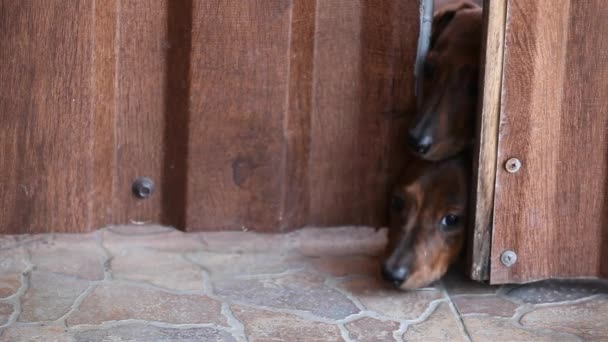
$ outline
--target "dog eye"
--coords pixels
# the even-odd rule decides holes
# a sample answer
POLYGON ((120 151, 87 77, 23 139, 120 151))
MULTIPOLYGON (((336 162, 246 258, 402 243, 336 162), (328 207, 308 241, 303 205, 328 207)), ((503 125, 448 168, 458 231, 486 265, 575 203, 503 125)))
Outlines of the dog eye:
POLYGON ((396 211, 400 211, 404 209, 405 205, 405 203, 404 199, 400 197, 395 195, 396 196, 392 196, 391 203, 390 205, 392 210, 396 211))
POLYGON ((448 230, 453 229, 458 227, 462 219, 458 216, 453 214, 449 214, 445 216, 444 216, 441 221, 441 226, 444 230, 448 230))

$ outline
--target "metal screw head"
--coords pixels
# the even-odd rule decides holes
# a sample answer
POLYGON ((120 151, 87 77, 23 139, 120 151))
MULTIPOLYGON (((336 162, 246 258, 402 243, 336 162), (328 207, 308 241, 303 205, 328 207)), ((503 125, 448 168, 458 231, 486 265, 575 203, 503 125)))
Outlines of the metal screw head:
POLYGON ((509 158, 505 164, 505 168, 507 172, 511 173, 515 173, 519 171, 522 165, 521 161, 519 159, 515 158, 509 158))
POLYGON ((144 177, 140 177, 134 181, 132 187, 132 191, 135 196, 141 199, 145 199, 151 197, 154 192, 155 188, 154 182, 150 178, 144 177))
POLYGON ((513 266, 517 261, 517 254, 513 251, 509 250, 502 252, 500 259, 501 262, 504 266, 509 267, 513 266))

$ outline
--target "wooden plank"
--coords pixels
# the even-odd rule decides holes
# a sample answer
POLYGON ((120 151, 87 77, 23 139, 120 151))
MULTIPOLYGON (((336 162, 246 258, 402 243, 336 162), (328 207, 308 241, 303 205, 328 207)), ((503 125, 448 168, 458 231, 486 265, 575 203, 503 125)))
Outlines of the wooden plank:
POLYGON ((392 181, 405 160, 405 127, 408 115, 406 111, 415 109, 413 71, 417 41, 419 5, 417 1, 380 1, 372 4, 366 1, 317 1, 317 25, 316 29, 313 112, 311 122, 311 146, 309 166, 310 208, 310 223, 318 225, 339 225, 346 224, 381 225, 386 223, 386 201, 392 181))
POLYGON ((415 58, 418 23, 418 3, 387 0, 371 5, 364 1, 298 2, 259 1, 237 4, 227 2, 194 4, 189 145, 187 226, 192 230, 221 229, 289 230, 306 225, 371 224, 380 226, 386 222, 386 197, 392 182, 405 162, 404 137, 409 109, 413 109, 413 62, 415 58))
POLYGON ((311 136, 311 116, 313 101, 313 85, 316 12, 316 1, 295 1, 293 5, 290 25, 289 60, 289 81, 288 106, 284 120, 283 170, 284 170, 283 179, 281 207, 279 215, 280 229, 284 231, 308 224, 310 209, 309 167, 311 136))
POLYGON ((484 12, 484 40, 482 46, 482 63, 481 82, 483 91, 480 101, 480 114, 477 121, 475 154, 473 172, 473 225, 469 239, 470 243, 468 248, 469 270, 472 279, 481 281, 489 280, 492 225, 498 137, 498 128, 500 116, 503 66, 504 42, 507 4, 505 0, 488 0, 485 5, 484 12))
POLYGON ((1 49, 0 62, 10 67, 1 69, 0 78, 6 89, 2 94, 2 152, 0 168, 2 197, 0 217, 1 232, 80 231, 113 223, 158 222, 192 230, 228 229, 287 230, 307 225, 366 224, 381 226, 386 222, 386 198, 390 187, 405 162, 404 129, 413 101, 413 73, 418 27, 418 3, 389 0, 373 3, 341 0, 336 2, 264 0, 246 2, 89 0, 70 7, 57 0, 12 2, 0 0, 1 49), (151 199, 137 200, 130 191, 134 179, 147 175, 157 184, 151 199))
POLYGON ((193 11, 192 54, 189 140, 187 225, 190 230, 211 229, 253 229, 261 231, 275 230, 279 227, 283 177, 283 119, 286 110, 289 72, 289 28, 291 13, 291 3, 286 1, 224 1, 195 1, 193 11))
POLYGON ((91 25, 94 13, 92 1, 67 2, 60 0, 36 1, 26 0, 20 1, 2 0, 0 4, 0 83, 2 87, 0 94, 0 210, 0 233, 79 232, 91 228, 92 217, 87 202, 93 198, 92 183, 95 171, 91 162, 91 154, 94 149, 92 135, 94 131, 92 82, 94 25, 91 25))
POLYGON ((561 1, 557 4, 549 0, 536 1, 510 0, 508 10, 509 21, 506 38, 503 105, 500 128, 491 265, 491 283, 523 282, 552 277, 598 276, 606 273, 606 247, 600 244, 607 234, 606 215, 608 186, 607 181, 608 129, 608 101, 605 96, 608 86, 605 81, 608 74, 608 42, 603 35, 608 29, 605 18, 608 14, 608 6, 601 0, 582 2, 561 1), (517 174, 504 172, 503 164, 511 156, 521 159, 523 166, 517 174), (518 262, 511 268, 505 267, 499 260, 504 250, 514 250, 518 256, 518 262))
POLYGON ((116 144, 115 140, 116 120, 116 93, 117 89, 116 76, 116 66, 117 62, 116 55, 117 42, 118 5, 117 0, 94 0, 94 38, 93 73, 92 77, 93 87, 93 144, 92 155, 93 169, 92 194, 87 202, 92 221, 92 228, 97 228, 113 222, 115 181, 116 159, 116 144))
POLYGON ((167 73, 167 51, 172 48, 167 36, 167 1, 148 1, 124 0, 119 2, 118 16, 117 87, 116 177, 114 222, 120 223, 143 222, 161 222, 162 212, 162 201, 164 194, 162 183, 164 154, 163 149, 164 142, 165 105, 168 100, 166 91, 167 73), (144 200, 138 199, 132 195, 132 185, 136 178, 144 176, 151 178, 157 185, 152 197, 144 200))

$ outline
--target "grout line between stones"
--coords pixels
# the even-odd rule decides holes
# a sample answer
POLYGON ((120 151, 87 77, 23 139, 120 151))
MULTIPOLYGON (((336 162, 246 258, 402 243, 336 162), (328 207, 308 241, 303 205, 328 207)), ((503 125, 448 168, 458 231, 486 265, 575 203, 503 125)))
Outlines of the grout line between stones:
POLYGON ((344 296, 355 305, 360 312, 368 311, 367 310, 367 309, 363 303, 355 296, 348 291, 344 289, 337 286, 337 282, 335 279, 327 278, 324 281, 324 285, 325 285, 334 290, 340 293, 344 296))
POLYGON ((338 328, 339 328, 342 339, 346 342, 354 342, 351 337, 350 334, 350 332, 347 327, 343 324, 338 324, 338 328))
POLYGON ((547 303, 543 303, 533 304, 535 309, 536 308, 552 307, 563 306, 572 305, 582 303, 588 301, 594 300, 605 296, 604 294, 595 294, 588 296, 571 300, 555 302, 547 303))
POLYGON ((60 318, 55 321, 60 323, 66 328, 68 328, 67 321, 70 316, 76 311, 80 308, 80 306, 84 301, 94 290, 102 281, 93 281, 95 282, 90 282, 86 289, 75 299, 69 311, 60 318))
POLYGON ((104 242, 103 230, 99 230, 95 232, 94 239, 99 247, 105 255, 105 259, 102 265, 104 274, 104 280, 112 280, 113 276, 111 266, 111 264, 113 257, 110 251, 105 247, 104 242))
POLYGON ((81 324, 68 327, 73 332, 79 332, 93 330, 106 330, 122 326, 138 324, 152 326, 160 328, 164 328, 184 330, 196 328, 210 328, 226 332, 231 334, 231 328, 211 323, 187 324, 177 324, 164 322, 135 319, 123 319, 125 320, 103 322, 100 324, 81 324))
POLYGON ((5 297, 5 301, 12 304, 13 308, 13 312, 9 318, 6 324, 0 326, 0 328, 5 328, 10 326, 15 323, 22 312, 22 304, 21 302, 25 293, 29 290, 30 284, 30 280, 31 274, 34 269, 34 266, 31 261, 31 255, 29 251, 24 247, 20 247, 25 255, 25 260, 26 267, 22 272, 20 276, 21 284, 17 292, 6 298, 5 297))
POLYGON ((406 323, 402 322, 400 322, 400 325, 398 330, 393 331, 393 337, 396 342, 401 342, 403 341, 403 337, 408 328, 408 326, 406 323))
MULTIPOLYGON (((217 300, 217 299, 213 292, 213 287, 209 270, 203 266, 195 262, 186 254, 181 254, 181 257, 187 262, 193 265, 198 268, 201 272, 202 290, 202 294, 206 295, 217 300)), ((221 299, 220 302, 224 302, 221 299)))
POLYGON ((443 282, 440 282, 439 287, 442 292, 447 300, 447 303, 451 311, 456 319, 461 331, 465 336, 469 342, 472 342, 473 340, 469 331, 464 321, 460 312, 455 304, 452 299, 443 282))
POLYGON ((230 307, 228 303, 222 302, 221 311, 222 315, 226 317, 228 323, 231 328, 231 334, 239 341, 249 342, 246 335, 244 326, 242 322, 235 316, 230 307))

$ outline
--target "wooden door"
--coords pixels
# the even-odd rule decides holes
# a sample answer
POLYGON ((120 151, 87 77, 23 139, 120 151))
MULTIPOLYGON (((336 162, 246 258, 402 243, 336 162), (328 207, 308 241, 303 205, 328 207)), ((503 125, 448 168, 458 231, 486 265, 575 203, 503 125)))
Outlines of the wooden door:
POLYGON ((158 222, 189 230, 244 229, 279 231, 310 225, 334 225, 351 224, 382 225, 386 218, 386 199, 391 182, 403 164, 404 127, 413 105, 413 71, 419 22, 419 0, 331 0, 185 0, 181 1, 105 0, 0 0, 0 233, 80 232, 115 223, 158 222), (148 177, 156 184, 153 195, 140 200, 131 193, 134 181, 140 177, 148 177))
MULTIPOLYGON (((493 222, 489 260, 491 283, 523 282, 556 277, 608 277, 608 96, 608 40, 605 35, 608 30, 608 4, 601 0, 579 1, 563 1, 543 0, 535 1, 515 0, 503 1, 491 0, 488 9, 488 44, 486 55, 495 65, 486 64, 486 82, 499 85, 500 92, 492 92, 486 86, 486 95, 491 94, 484 101, 481 131, 480 165, 487 172, 480 172, 478 178, 478 207, 488 208, 482 200, 494 200, 493 210, 477 213, 477 237, 487 236, 487 222, 493 222), (522 163, 516 172, 508 162, 513 157, 522 163), (502 71, 488 77, 488 67, 495 67, 502 71), (494 187, 483 187, 493 180, 494 187), (493 221, 488 219, 493 212, 493 221)), ((477 247, 490 245, 478 242, 477 247)))

